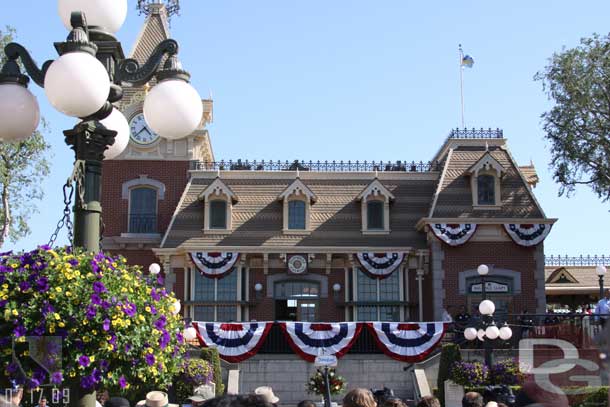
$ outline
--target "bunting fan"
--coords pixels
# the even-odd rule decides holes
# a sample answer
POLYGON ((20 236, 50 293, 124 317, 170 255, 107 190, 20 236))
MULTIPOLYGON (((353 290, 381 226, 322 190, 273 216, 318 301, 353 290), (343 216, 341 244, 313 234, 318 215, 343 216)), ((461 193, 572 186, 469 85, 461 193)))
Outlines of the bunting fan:
POLYGON ((477 228, 476 224, 467 223, 465 224, 430 224, 429 226, 436 237, 445 243, 451 246, 458 246, 467 242, 474 234, 477 228))
POLYGON ((190 256, 194 264, 202 275, 212 278, 219 278, 231 271, 233 267, 239 259, 239 253, 233 252, 191 252, 190 256))
POLYGON ((218 351, 221 358, 230 363, 239 363, 255 355, 263 343, 273 323, 269 322, 229 323, 217 323, 193 322, 192 324, 196 331, 201 346, 208 347, 215 347, 218 351))
POLYGON ((282 322, 281 321, 280 325, 291 348, 305 360, 312 363, 315 361, 316 356, 323 355, 333 355, 339 358, 346 354, 352 346, 359 334, 362 327, 360 323, 353 322, 335 323, 282 322))
POLYGON ((445 332, 445 324, 441 322, 417 323, 400 323, 378 322, 369 322, 367 325, 375 339, 380 349, 388 356, 399 361, 411 363, 418 362, 425 359, 435 348, 440 342, 445 332))
POLYGON ((550 232, 552 225, 550 224, 503 224, 504 227, 507 233, 515 243, 521 246, 528 247, 534 246, 543 241, 550 232))
POLYGON ((356 254, 358 261, 366 272, 373 277, 382 279, 391 275, 393 271, 397 269, 405 258, 405 252, 385 253, 361 252, 356 254))

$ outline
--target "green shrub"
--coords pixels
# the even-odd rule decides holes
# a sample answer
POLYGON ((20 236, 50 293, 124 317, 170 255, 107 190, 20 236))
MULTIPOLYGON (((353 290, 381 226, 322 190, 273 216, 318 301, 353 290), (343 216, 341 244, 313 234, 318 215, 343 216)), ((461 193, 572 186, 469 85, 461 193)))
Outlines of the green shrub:
POLYGON ((460 346, 453 343, 443 344, 441 351, 437 384, 439 399, 444 406, 444 382, 450 379, 451 375, 451 370, 456 361, 461 361, 460 346))
POLYGON ((203 348, 201 352, 201 358, 207 361, 211 364, 213 368, 213 372, 214 382, 216 385, 216 395, 219 396, 224 394, 224 386, 222 378, 222 373, 220 361, 220 357, 217 349, 213 348, 203 348))
POLYGON ((604 407, 608 406, 608 386, 604 387, 600 387, 594 388, 590 387, 581 390, 586 394, 583 401, 579 404, 573 403, 571 401, 570 405, 575 405, 578 407, 604 407), (591 390, 589 391, 585 390, 591 390))
POLYGON ((198 386, 209 383, 214 381, 214 377, 212 365, 209 361, 201 359, 186 359, 183 365, 180 373, 174 381, 177 401, 181 404, 184 403, 189 404, 187 398, 193 394, 193 390, 198 386))

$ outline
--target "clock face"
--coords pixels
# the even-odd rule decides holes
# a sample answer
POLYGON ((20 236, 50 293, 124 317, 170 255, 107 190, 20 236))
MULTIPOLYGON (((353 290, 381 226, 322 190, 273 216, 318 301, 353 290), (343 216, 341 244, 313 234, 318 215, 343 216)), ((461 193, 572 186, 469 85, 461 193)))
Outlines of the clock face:
POLYGON ((140 145, 149 145, 153 143, 158 140, 159 136, 155 132, 150 129, 145 120, 144 115, 141 113, 132 118, 130 122, 131 139, 136 143, 140 145))

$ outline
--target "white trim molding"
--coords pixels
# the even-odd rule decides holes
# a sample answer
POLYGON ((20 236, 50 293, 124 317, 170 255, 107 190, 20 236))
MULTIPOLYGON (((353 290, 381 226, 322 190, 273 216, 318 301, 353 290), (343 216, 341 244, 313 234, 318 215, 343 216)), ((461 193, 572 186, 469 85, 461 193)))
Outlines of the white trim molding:
POLYGON ((225 234, 231 233, 232 229, 232 205, 238 202, 238 196, 218 177, 199 194, 198 199, 203 200, 204 202, 204 226, 203 230, 204 234, 214 233, 225 234), (210 228, 210 201, 224 201, 226 204, 226 224, 224 229, 216 229, 210 228))
POLYGON ((276 198, 283 203, 283 233, 292 235, 307 234, 311 233, 311 207, 317 200, 317 196, 301 181, 299 177, 298 177, 276 198), (289 201, 302 201, 305 205, 305 229, 289 229, 289 201))
POLYGON ((154 188, 157 190, 157 200, 164 200, 165 192, 166 188, 164 184, 157 180, 148 177, 148 175, 139 175, 139 178, 134 179, 127 181, 122 184, 122 192, 121 190, 122 199, 129 200, 130 198, 130 190, 136 187, 144 187, 146 186, 154 188))

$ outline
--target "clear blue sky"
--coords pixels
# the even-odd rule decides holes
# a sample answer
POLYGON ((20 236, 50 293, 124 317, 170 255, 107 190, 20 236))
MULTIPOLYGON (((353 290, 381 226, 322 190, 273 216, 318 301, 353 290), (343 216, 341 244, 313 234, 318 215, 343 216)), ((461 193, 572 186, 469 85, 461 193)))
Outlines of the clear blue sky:
MULTIPOLYGON (((357 0, 260 1, 242 0, 182 0, 182 16, 172 19, 172 35, 180 42, 182 63, 192 74, 192 81, 203 97, 212 92, 214 100, 214 123, 209 127, 216 158, 344 160, 429 160, 452 128, 460 124, 458 52, 458 42, 475 60, 474 68, 465 72, 466 126, 502 128, 517 161, 524 165, 533 159, 541 180, 535 192, 548 216, 560 218, 544 245, 547 254, 608 254, 609 203, 603 204, 584 187, 569 199, 557 196, 558 189, 548 168, 549 156, 538 116, 551 105, 532 76, 544 67, 552 52, 576 45, 581 37, 597 32, 607 34, 610 1, 513 1, 509 2, 467 1, 410 2, 402 0, 361 1, 357 0)), ((33 235, 7 248, 26 249, 47 241, 62 212, 61 186, 71 171, 72 153, 64 143, 61 131, 75 124, 51 108, 42 90, 33 85, 43 114, 52 126, 47 137, 53 148, 52 174, 44 186, 46 195, 39 212, 31 217, 33 235)), ((51 42, 63 40, 67 34, 56 13, 56 0, 25 0, 4 2, 0 16, 0 26, 11 25, 18 30, 18 40, 31 50, 38 62, 57 57, 51 42)), ((136 0, 129 0, 131 12, 118 35, 128 53, 145 19, 135 11, 136 0)))

